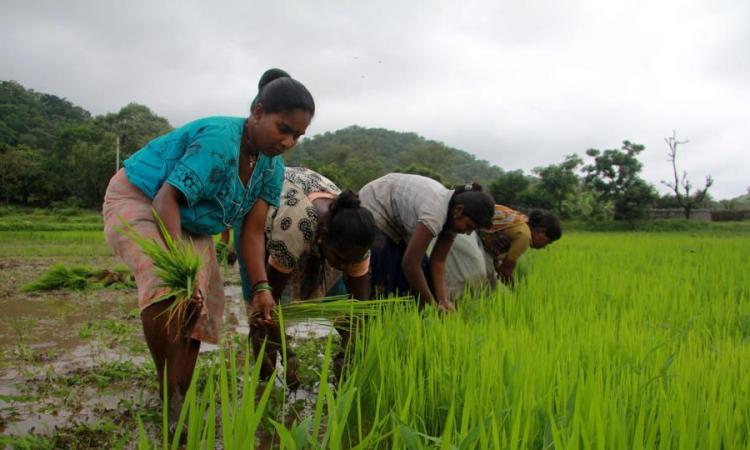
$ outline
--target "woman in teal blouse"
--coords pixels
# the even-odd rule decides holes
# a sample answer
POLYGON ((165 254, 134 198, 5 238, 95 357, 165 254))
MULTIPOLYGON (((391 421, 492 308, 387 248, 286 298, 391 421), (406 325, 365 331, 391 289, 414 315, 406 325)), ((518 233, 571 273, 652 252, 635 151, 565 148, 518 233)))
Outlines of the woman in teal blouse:
POLYGON ((144 333, 162 383, 165 368, 172 413, 176 412, 190 383, 201 341, 218 344, 224 305, 223 286, 211 236, 233 225, 240 231, 243 262, 253 283, 261 288, 254 289, 251 301, 252 308, 268 319, 274 303, 270 290, 262 289, 266 280, 264 238, 264 225, 269 206, 277 206, 284 176, 284 165, 280 155, 293 146, 305 132, 315 112, 314 99, 304 86, 279 69, 270 69, 261 78, 249 117, 210 117, 197 120, 153 140, 127 160, 108 186, 103 208, 105 235, 110 246, 132 269, 138 286, 139 304, 144 333), (133 243, 118 232, 121 217, 126 220, 145 236, 161 238, 150 209, 154 208, 164 222, 168 232, 174 239, 191 239, 203 256, 203 265, 197 279, 198 287, 190 307, 200 312, 194 322, 180 326, 167 324, 165 311, 173 300, 154 302, 165 293, 154 273, 151 260, 133 243))

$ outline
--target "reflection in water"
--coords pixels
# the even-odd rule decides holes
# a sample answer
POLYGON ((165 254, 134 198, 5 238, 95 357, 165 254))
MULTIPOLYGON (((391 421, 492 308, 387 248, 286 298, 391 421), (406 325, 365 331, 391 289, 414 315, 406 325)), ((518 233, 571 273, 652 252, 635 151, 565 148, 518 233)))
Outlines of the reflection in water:
MULTIPOLYGON (((57 428, 70 427, 77 423, 93 424, 107 418, 126 425, 134 421, 131 409, 161 411, 150 371, 141 372, 138 379, 132 379, 127 372, 123 374, 122 381, 99 386, 95 384, 97 370, 116 370, 120 367, 138 368, 151 362, 142 334, 134 290, 88 292, 55 292, 51 294, 0 297, 0 311, 4 312, 0 325, 0 348, 7 357, 0 365, 0 432, 16 435, 31 433, 50 434, 57 428), (68 386, 64 392, 59 392, 59 386, 68 386)), ((229 340, 234 334, 246 337, 249 331, 240 286, 226 286, 225 331, 224 338, 229 340)), ((335 331, 328 322, 304 321, 288 325, 287 334, 296 339, 325 337, 335 331)), ((287 416, 289 421, 307 413, 314 404, 317 392, 300 389, 289 395, 288 404, 297 406, 287 416)), ((201 344, 201 353, 214 351, 218 346, 201 344)), ((269 446, 272 442, 268 436, 264 443, 269 446)), ((279 374, 283 370, 279 361, 279 374)))

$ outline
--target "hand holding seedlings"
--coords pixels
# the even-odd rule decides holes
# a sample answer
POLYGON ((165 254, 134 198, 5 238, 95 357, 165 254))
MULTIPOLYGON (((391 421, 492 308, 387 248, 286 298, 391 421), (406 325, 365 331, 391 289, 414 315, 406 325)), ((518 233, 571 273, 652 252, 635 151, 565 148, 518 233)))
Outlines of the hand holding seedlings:
POLYGON ((261 313, 262 317, 258 318, 258 322, 263 325, 269 325, 273 323, 271 316, 271 311, 275 308, 276 304, 270 290, 257 290, 253 296, 252 303, 254 311, 261 313))
POLYGON ((455 306, 451 301, 445 300, 447 301, 442 301, 438 303, 438 310, 441 312, 454 312, 455 310, 455 306))

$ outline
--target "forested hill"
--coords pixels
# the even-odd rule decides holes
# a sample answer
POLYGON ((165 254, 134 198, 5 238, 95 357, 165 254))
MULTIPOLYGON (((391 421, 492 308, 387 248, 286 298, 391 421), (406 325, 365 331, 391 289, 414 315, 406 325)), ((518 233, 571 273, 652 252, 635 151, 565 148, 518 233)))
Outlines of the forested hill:
MULTIPOLYGON (((128 104, 118 112, 95 116, 64 98, 28 89, 15 81, 0 81, 0 203, 46 206, 62 203, 91 207, 100 206, 104 190, 116 167, 116 143, 119 136, 121 162, 151 139, 171 129, 168 121, 152 113, 146 105, 128 104)), ((328 175, 343 188, 358 189, 370 180, 393 171, 417 173, 433 177, 448 185, 477 180, 487 186, 502 173, 500 169, 467 153, 414 134, 353 126, 303 140, 285 156, 290 164, 304 165, 328 175)))
POLYGON ((119 136, 121 161, 155 137, 172 128, 167 120, 155 115, 145 106, 132 103, 122 108, 119 112, 93 117, 89 112, 65 99, 49 94, 35 92, 13 81, 0 81, 0 203, 46 206, 61 204, 91 207, 100 207, 106 185, 116 169, 116 143, 119 136))
POLYGON ((289 165, 303 165, 319 171, 331 178, 344 188, 358 189, 368 181, 390 172, 406 172, 423 174, 438 179, 448 185, 476 181, 489 186, 490 182, 502 174, 501 169, 475 157, 468 153, 445 145, 439 142, 428 140, 414 133, 397 132, 384 129, 376 129, 351 126, 334 132, 329 132, 303 140, 287 154, 286 158, 289 165))
POLYGON ((35 148, 52 148, 65 127, 72 124, 88 121, 91 117, 89 112, 84 109, 74 105, 65 99, 27 89, 14 81, 1 81, 0 86, 0 148, 15 147, 20 145, 35 148))

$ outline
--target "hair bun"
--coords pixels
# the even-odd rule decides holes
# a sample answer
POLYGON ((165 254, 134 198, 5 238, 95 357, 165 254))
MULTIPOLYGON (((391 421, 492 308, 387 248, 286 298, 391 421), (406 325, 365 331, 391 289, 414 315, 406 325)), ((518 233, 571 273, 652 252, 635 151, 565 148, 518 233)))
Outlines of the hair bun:
POLYGON ((258 84, 258 89, 259 91, 263 89, 263 87, 272 81, 277 79, 286 77, 291 78, 289 74, 283 70, 277 68, 273 68, 266 71, 261 77, 258 84))
POLYGON ((473 183, 469 183, 462 185, 458 185, 454 187, 454 189, 456 193, 476 191, 483 191, 483 189, 482 185, 476 182, 471 182, 473 183))
POLYGON ((346 190, 339 195, 336 204, 338 208, 345 209, 356 209, 360 208, 361 203, 359 198, 357 194, 350 190, 346 190))

